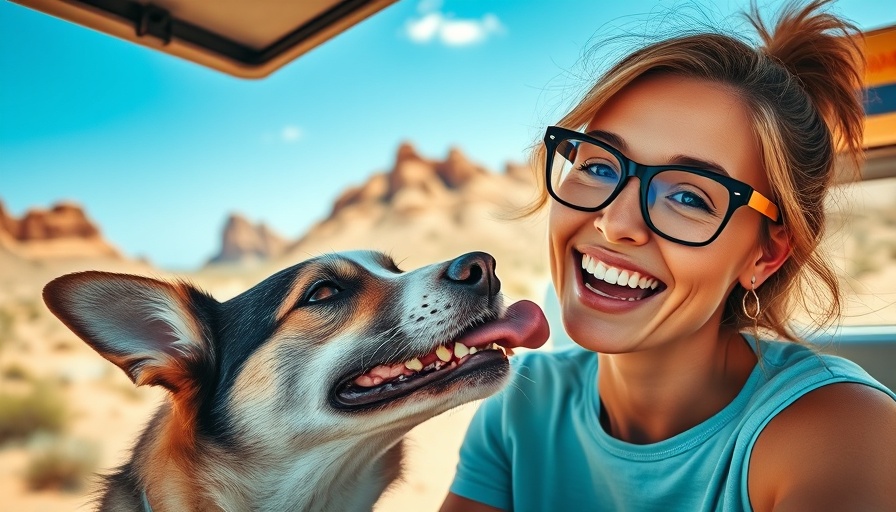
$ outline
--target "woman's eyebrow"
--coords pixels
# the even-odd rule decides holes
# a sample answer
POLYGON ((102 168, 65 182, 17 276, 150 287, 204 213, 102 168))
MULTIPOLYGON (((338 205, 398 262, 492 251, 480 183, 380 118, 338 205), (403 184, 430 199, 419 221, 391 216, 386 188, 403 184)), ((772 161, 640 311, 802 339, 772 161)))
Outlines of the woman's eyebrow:
POLYGON ((701 159, 685 155, 675 155, 670 159, 670 163, 674 165, 683 165, 700 168, 706 170, 729 177, 731 176, 722 166, 711 161, 701 159))
POLYGON ((596 130, 585 133, 587 135, 599 139, 609 144, 618 150, 624 152, 628 151, 628 147, 625 141, 618 135, 614 133, 601 130, 596 130))
MULTIPOLYGON (((682 154, 676 154, 669 161, 669 165, 682 165, 704 169, 719 174, 730 177, 730 174, 720 165, 714 162, 682 154)), ((623 138, 614 133, 602 130, 594 130, 586 133, 586 135, 599 139, 609 144, 625 154, 628 150, 628 146, 623 138)))

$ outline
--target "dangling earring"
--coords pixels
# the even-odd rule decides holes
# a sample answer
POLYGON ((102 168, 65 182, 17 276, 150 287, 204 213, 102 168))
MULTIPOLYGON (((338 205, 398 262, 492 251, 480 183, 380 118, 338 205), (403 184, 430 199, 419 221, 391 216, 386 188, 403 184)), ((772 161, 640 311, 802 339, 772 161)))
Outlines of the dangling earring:
POLYGON ((756 303, 755 309, 751 314, 750 308, 747 307, 747 298, 748 294, 746 292, 743 296, 742 303, 742 307, 745 315, 756 323, 760 315, 761 309, 759 300, 758 296, 755 291, 755 283, 756 279, 754 275, 751 279, 751 287, 749 291, 754 298, 756 303))

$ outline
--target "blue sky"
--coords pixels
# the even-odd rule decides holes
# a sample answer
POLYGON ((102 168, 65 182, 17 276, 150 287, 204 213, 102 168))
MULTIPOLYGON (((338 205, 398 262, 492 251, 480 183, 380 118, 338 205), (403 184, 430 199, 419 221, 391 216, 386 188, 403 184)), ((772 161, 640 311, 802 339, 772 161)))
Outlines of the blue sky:
MULTIPOLYGON (((47 207, 61 199, 83 204, 109 240, 130 256, 143 256, 168 269, 194 269, 215 253, 226 216, 235 210, 293 239, 328 213, 331 203, 346 186, 363 182, 369 174, 390 168, 399 143, 411 140, 426 157, 443 158, 451 146, 460 147, 472 159, 498 171, 507 160, 523 161, 526 149, 581 91, 589 59, 583 59, 594 41, 623 30, 641 32, 674 11, 688 18, 718 20, 747 6, 747 1, 700 2, 632 0, 621 2, 579 0, 401 1, 259 82, 238 79, 32 11, 7 1, 0 1, 0 199, 11 213, 21 216, 29 207, 47 207)), ((843 0, 832 8, 866 30, 896 23, 892 0, 843 0)), ((773 12, 780 2, 760 2, 764 12, 773 12)))

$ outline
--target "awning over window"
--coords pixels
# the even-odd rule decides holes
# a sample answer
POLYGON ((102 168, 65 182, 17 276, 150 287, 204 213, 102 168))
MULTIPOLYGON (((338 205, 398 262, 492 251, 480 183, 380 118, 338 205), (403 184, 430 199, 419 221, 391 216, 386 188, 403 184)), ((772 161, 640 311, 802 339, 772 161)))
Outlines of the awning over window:
POLYGON ((11 0, 37 10, 237 76, 247 78, 261 78, 396 1, 392 0, 11 0))

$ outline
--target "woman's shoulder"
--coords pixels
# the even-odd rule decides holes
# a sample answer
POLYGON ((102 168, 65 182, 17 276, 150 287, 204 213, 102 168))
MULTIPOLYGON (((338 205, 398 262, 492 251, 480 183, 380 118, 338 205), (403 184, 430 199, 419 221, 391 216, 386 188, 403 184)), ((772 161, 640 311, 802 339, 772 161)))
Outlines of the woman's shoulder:
POLYGON ((885 391, 859 382, 839 381, 807 392, 772 418, 757 439, 751 458, 748 481, 751 500, 755 510, 771 510, 776 503, 786 500, 799 510, 844 509, 892 510, 896 503, 889 495, 891 482, 896 481, 896 455, 891 448, 896 445, 896 400, 885 391), (863 495, 865 508, 853 501, 837 501, 852 498, 863 495))
POLYGON ((848 389, 860 389, 864 392, 870 390, 875 396, 880 395, 891 404, 896 404, 896 394, 876 380, 857 364, 845 358, 821 352, 815 347, 790 342, 772 341, 761 341, 757 351, 761 358, 754 371, 757 384, 750 396, 750 405, 747 410, 747 421, 754 436, 767 430, 766 424, 776 419, 786 411, 794 411, 794 404, 810 394, 814 397, 805 401, 815 403, 820 398, 837 392, 826 388, 840 389, 843 384, 848 389))
MULTIPOLYGON (((817 384, 833 382, 855 382, 867 384, 885 390, 884 386, 877 381, 856 363, 842 357, 822 352, 819 348, 811 345, 782 341, 770 341, 764 340, 759 343, 757 352, 761 357, 758 369, 762 374, 765 386, 771 388, 807 386, 811 387, 817 384)), ((752 338, 747 337, 751 345, 757 347, 756 343, 752 338)))
POLYGON ((896 480, 896 456, 889 447, 896 445, 896 395, 875 380, 856 364, 844 358, 822 353, 811 347, 787 342, 763 342, 760 347, 763 358, 759 369, 765 376, 758 398, 764 409, 764 426, 760 427, 750 456, 748 477, 750 500, 755 510, 769 510, 786 499, 797 509, 855 509, 855 501, 836 501, 843 496, 854 496, 860 488, 868 497, 870 510, 887 503, 883 483, 896 480))

